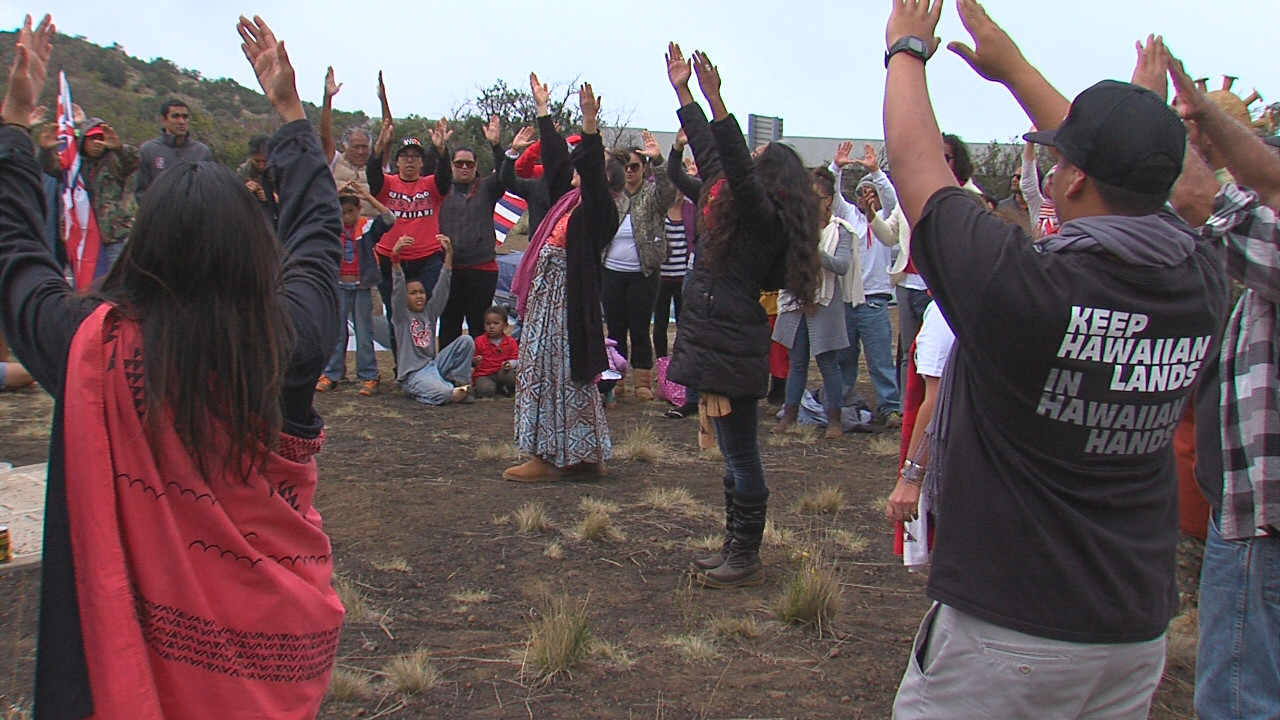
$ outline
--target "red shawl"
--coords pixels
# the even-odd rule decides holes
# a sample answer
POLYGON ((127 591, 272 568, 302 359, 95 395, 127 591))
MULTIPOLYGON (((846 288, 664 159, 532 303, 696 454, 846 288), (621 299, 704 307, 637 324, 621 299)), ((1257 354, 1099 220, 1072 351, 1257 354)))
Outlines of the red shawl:
MULTIPOLYGON (((139 328, 103 304, 78 328, 69 354, 65 407, 67 490, 76 582, 95 719, 315 718, 335 659, 344 610, 331 586, 331 548, 312 503, 318 475, 314 458, 323 441, 282 436, 279 447, 246 481, 234 473, 205 482, 175 432, 165 428, 149 438, 144 432, 146 407, 139 328)), ((209 440, 215 458, 221 437, 209 440)))

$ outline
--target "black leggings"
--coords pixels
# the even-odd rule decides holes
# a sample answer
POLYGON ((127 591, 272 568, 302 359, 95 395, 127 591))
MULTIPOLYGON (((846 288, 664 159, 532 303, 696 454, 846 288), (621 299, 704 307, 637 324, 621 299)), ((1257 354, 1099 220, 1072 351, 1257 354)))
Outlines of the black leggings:
POLYGON ((650 322, 658 291, 660 276, 658 271, 646 276, 641 272, 618 272, 605 268, 603 277, 602 298, 609 337, 616 341, 618 351, 634 369, 653 369, 653 348, 650 337, 650 322), (630 342, 630 354, 628 350, 628 338, 630 342))
POLYGON ((668 328, 671 315, 670 311, 673 303, 675 318, 678 324, 682 300, 682 293, 684 281, 684 276, 673 277, 663 276, 661 279, 653 319, 653 344, 655 356, 660 358, 668 355, 668 328))
POLYGON ((445 347, 462 334, 462 323, 465 316, 469 334, 475 339, 484 334, 483 322, 486 311, 493 306, 494 296, 498 280, 498 271, 471 269, 453 269, 449 298, 440 315, 438 339, 439 347, 445 347))

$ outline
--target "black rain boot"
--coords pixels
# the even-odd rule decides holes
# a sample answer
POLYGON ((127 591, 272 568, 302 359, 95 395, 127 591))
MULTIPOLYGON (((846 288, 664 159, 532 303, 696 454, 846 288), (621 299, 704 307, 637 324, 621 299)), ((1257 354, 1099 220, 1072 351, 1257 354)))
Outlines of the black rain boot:
POLYGON ((723 479, 725 499, 725 530, 722 548, 717 554, 705 558, 693 560, 691 564, 694 572, 710 570, 720 567, 728 557, 732 542, 732 530, 735 520, 735 508, 733 491, 734 485, 733 478, 727 473, 723 479))
POLYGON ((765 572, 759 557, 759 550, 762 542, 767 510, 768 492, 755 496, 735 494, 735 508, 733 538, 728 556, 724 564, 699 576, 700 580, 704 586, 715 589, 722 589, 762 585, 765 581, 765 572))

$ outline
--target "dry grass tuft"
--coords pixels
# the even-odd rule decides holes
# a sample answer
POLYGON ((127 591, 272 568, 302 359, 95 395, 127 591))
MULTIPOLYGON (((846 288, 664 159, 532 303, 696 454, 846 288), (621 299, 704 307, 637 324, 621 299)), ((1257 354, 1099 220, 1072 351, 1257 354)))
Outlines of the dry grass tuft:
POLYGON ((449 597, 453 601, 464 604, 479 604, 492 602, 493 594, 488 589, 465 589, 450 594, 449 597))
POLYGON ((333 671, 327 692, 328 696, 337 700, 352 700, 368 696, 371 691, 371 685, 367 673, 344 668, 337 668, 333 671))
POLYGON ((754 616, 734 616, 728 613, 717 613, 708 619, 708 628, 714 637, 725 639, 752 639, 760 635, 760 625, 754 616))
POLYGON ((17 704, 11 704, 9 708, 0 715, 0 720, 31 720, 34 716, 32 709, 23 708, 21 704, 21 698, 17 704))
POLYGON ((491 520, 491 524, 498 526, 507 525, 512 522, 511 514, 495 515, 491 520))
POLYGON ((361 590, 359 586, 345 576, 334 574, 332 578, 332 585, 346 611, 346 622, 373 622, 377 616, 370 604, 367 595, 361 590))
POLYGON ((772 518, 766 520, 763 538, 764 543, 782 548, 790 547, 796 544, 797 538, 795 531, 789 528, 780 527, 774 522, 772 518))
POLYGON ((598 639, 591 643, 590 654, 610 664, 624 669, 632 667, 636 662, 621 644, 598 639))
POLYGON ((704 461, 723 462, 723 456, 717 444, 712 446, 713 447, 699 450, 699 458, 704 461))
POLYGON ((867 447, 868 452, 873 455, 883 457, 897 456, 900 451, 900 439, 898 434, 892 433, 875 434, 868 440, 867 447))
POLYGON ((805 557, 800 568, 787 580, 781 592, 770 604, 775 616, 780 622, 815 626, 821 634, 824 626, 829 625, 839 611, 841 604, 841 591, 837 570, 833 562, 825 560, 820 551, 814 551, 805 557))
POLYGON ((647 421, 643 421, 631 426, 624 432, 621 442, 614 447, 614 456, 621 460, 630 460, 640 462, 657 462, 665 458, 668 454, 668 450, 651 423, 647 421))
POLYGON ((1198 622, 1196 609, 1190 609, 1178 615, 1170 622, 1166 636, 1166 649, 1167 665, 1193 670, 1196 662, 1198 643, 1198 622))
POLYGON ((383 669, 390 687, 397 691, 409 694, 420 694, 435 686, 440 680, 439 673, 431 663, 429 652, 424 649, 419 649, 412 654, 394 659, 383 669))
POLYGON ((869 541, 866 536, 847 530, 841 529, 829 531, 828 539, 831 544, 842 550, 855 554, 865 552, 869 546, 869 541))
POLYGON ((690 538, 687 542, 688 547, 692 549, 713 552, 719 551, 722 547, 724 539, 723 535, 717 534, 713 534, 697 538, 690 538))
POLYGON ((586 514, 576 523, 573 532, 576 537, 585 541, 597 541, 610 540, 619 541, 626 538, 623 534, 613 523, 609 515, 603 512, 591 511, 586 514))
POLYGON ((845 498, 844 491, 837 485, 831 483, 823 486, 816 491, 807 492, 799 497, 793 508, 796 512, 806 514, 831 514, 839 511, 843 506, 845 498))
POLYGON ((568 674, 573 666, 586 657, 591 649, 591 633, 584 600, 581 606, 575 606, 568 597, 548 597, 539 616, 529 623, 529 635, 524 656, 524 663, 540 681, 549 681, 563 674, 568 674))
POLYGON ((564 559, 564 552, 562 544, 557 540, 549 543, 543 551, 543 555, 548 558, 556 560, 564 559))
POLYGON ((670 636, 665 641, 667 645, 673 648, 684 659, 695 662, 710 662, 719 657, 719 649, 713 641, 700 634, 692 633, 670 636))
POLYGON ((519 448, 512 443, 505 443, 503 444, 483 444, 476 447, 474 451, 475 459, 483 461, 494 461, 517 460, 520 456, 519 448))
POLYGON ((402 557, 396 556, 384 561, 375 561, 371 563, 372 567, 377 570, 387 572, 411 573, 411 568, 407 560, 402 557))
POLYGON ((540 502, 530 501, 517 508, 512 517, 521 533, 545 532, 553 527, 544 504, 540 502))
POLYGON ((588 513, 596 512, 610 515, 619 511, 620 507, 616 502, 594 498, 590 496, 581 496, 579 503, 579 507, 583 512, 588 513))
POLYGON ((681 487, 664 488, 652 486, 645 490, 641 497, 640 503, 665 512, 678 512, 690 518, 694 518, 704 514, 705 510, 688 489, 681 487))

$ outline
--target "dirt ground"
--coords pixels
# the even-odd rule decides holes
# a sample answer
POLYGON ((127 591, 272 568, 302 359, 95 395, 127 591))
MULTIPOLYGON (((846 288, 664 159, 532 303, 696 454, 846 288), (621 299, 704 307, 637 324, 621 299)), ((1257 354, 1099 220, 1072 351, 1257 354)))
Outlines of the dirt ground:
MULTIPOLYGON (((499 399, 442 408, 420 406, 385 383, 382 395, 361 398, 350 383, 316 399, 327 424, 317 503, 334 547, 335 569, 349 612, 337 663, 344 685, 332 687, 321 718, 887 718, 926 599, 924 577, 906 572, 891 552, 891 533, 880 512, 894 476, 896 436, 860 434, 826 442, 812 429, 771 437, 762 417, 761 440, 774 520, 763 550, 769 580, 761 587, 729 591, 703 591, 685 570, 719 531, 722 463, 696 447, 696 420, 665 420, 663 402, 637 403, 628 396, 608 415, 615 453, 607 478, 528 485, 504 482, 499 474, 516 456, 511 437, 513 400, 499 399), (586 657, 551 681, 540 680, 526 646, 532 625, 546 612, 548 598, 559 598, 586 615, 591 640, 586 657), (778 598, 797 573, 811 572, 831 565, 839 584, 839 613, 818 627, 777 621, 778 598), (423 649, 438 676, 433 685, 415 694, 396 690, 394 660, 423 649), (587 497, 610 519, 601 539, 583 539, 587 497), (549 524, 544 530, 522 531, 517 511, 531 502, 543 505, 549 524)), ((30 569, 0 573, 0 717, 21 717, 31 704, 39 573, 30 569)), ((44 461, 52 403, 34 390, 0 395, 0 458, 20 465, 44 461)), ((1170 633, 1170 658, 1151 718, 1192 718, 1194 638, 1170 633)), ((1199 549, 1190 541, 1183 548, 1180 585, 1193 603, 1199 549)), ((384 376, 390 378, 389 355, 380 353, 384 376)))

